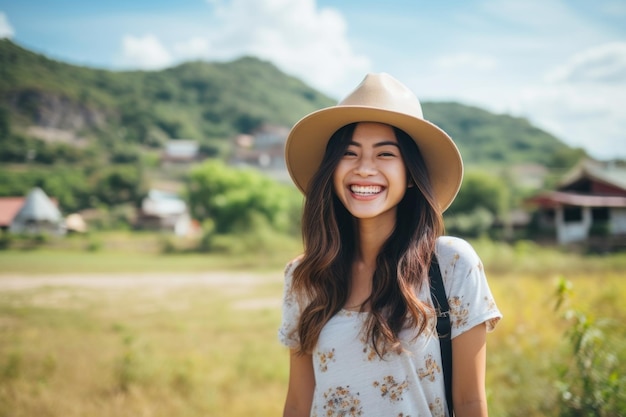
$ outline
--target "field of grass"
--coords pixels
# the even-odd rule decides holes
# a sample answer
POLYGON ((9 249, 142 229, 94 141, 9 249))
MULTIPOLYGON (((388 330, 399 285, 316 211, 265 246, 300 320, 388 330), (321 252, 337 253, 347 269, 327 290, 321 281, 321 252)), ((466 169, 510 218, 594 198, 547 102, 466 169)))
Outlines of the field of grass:
MULTIPOLYGON (((282 286, 282 263, 294 254, 286 253, 282 261, 262 259, 199 255, 166 255, 105 251, 95 253, 59 250, 0 252, 0 417, 149 416, 276 416, 281 414, 288 374, 288 352, 277 342, 282 286), (96 276, 126 277, 114 284, 89 279, 96 276), (69 276, 84 279, 85 285, 70 284, 56 278, 69 276), (160 279, 150 285, 150 275, 186 278, 179 282, 160 279), (46 285, 26 285, 34 277, 49 279, 46 285), (142 279, 131 279, 140 271, 142 279)), ((546 250, 527 244, 511 247, 474 242, 486 265, 493 292, 505 318, 488 338, 488 388, 491 416, 548 416, 556 414, 560 373, 572 364, 568 334, 572 322, 563 317, 566 306, 555 312, 557 284, 562 277, 572 282, 572 293, 568 305, 594 318, 610 318, 617 323, 609 337, 621 364, 626 360, 626 331, 621 324, 626 320, 626 258, 626 254, 592 258, 546 250)))

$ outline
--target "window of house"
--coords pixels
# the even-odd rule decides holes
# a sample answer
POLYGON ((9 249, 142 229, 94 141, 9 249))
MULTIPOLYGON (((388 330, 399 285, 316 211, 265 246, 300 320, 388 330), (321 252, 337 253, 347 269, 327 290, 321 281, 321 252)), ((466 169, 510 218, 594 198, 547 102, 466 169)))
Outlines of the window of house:
POLYGON ((609 212, 609 208, 607 207, 597 207, 592 209, 592 218, 594 222, 598 221, 599 222, 605 222, 609 221, 610 217, 609 212))
POLYGON ((582 209, 583 208, 579 207, 569 206, 571 207, 564 207, 563 211, 564 221, 567 222, 580 222, 583 218, 582 209))

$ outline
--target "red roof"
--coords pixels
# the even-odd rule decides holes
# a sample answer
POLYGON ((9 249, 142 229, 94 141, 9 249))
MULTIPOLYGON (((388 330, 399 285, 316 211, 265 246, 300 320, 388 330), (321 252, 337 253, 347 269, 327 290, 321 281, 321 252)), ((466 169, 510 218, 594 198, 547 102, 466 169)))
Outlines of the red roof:
POLYGON ((8 227, 11 223, 13 219, 20 209, 24 203, 26 197, 0 197, 0 227, 8 227))
MULTIPOLYGON (((9 227, 12 221, 22 207, 27 197, 0 197, 0 227, 9 227)), ((50 198, 51 202, 58 207, 58 202, 56 198, 50 198)))

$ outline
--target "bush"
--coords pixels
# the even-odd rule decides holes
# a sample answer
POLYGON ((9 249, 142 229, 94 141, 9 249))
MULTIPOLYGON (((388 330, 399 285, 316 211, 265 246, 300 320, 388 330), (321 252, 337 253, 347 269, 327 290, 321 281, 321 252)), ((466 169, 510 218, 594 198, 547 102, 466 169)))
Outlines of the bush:
POLYGON ((452 215, 445 218, 446 230, 451 234, 453 234, 468 237, 480 237, 486 235, 493 225, 495 218, 494 216, 487 208, 479 206, 474 209, 470 212, 452 215))
MULTIPOLYGON (((560 394, 559 403, 559 417, 609 417, 626 415, 626 392, 623 388, 626 384, 626 367, 624 363, 626 351, 620 341, 624 335, 620 333, 621 325, 613 320, 605 319, 595 319, 590 315, 574 309, 568 309, 564 314, 564 318, 570 325, 565 335, 569 345, 571 355, 561 369, 557 385, 560 394)), ((557 309, 566 302, 568 294, 571 290, 571 284, 561 279, 557 292, 557 309)))
POLYGON ((192 170, 188 183, 188 192, 190 209, 194 218, 203 222, 208 219, 213 220, 216 234, 245 233, 258 226, 260 217, 266 221, 268 226, 276 232, 295 235, 299 229, 299 219, 302 199, 295 188, 281 184, 253 169, 239 169, 228 167, 220 161, 209 161, 192 170))

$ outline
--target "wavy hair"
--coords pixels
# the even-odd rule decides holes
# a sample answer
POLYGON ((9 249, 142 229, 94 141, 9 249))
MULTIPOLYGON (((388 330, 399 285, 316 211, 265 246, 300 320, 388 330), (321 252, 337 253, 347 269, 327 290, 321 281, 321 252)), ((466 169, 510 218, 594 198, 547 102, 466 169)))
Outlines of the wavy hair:
MULTIPOLYGON (((381 359, 388 351, 401 351, 399 332, 406 327, 416 328, 420 335, 427 327, 434 309, 417 298, 421 286, 428 282, 428 270, 435 248, 436 240, 443 232, 443 219, 432 189, 424 161, 415 142, 403 130, 393 127, 411 184, 398 206, 396 224, 403 227, 396 227, 382 247, 376 261, 371 294, 364 304, 369 303, 370 311, 364 330, 368 340, 381 359)), ((350 275, 356 247, 355 221, 333 192, 333 173, 348 146, 356 127, 354 123, 343 127, 333 134, 329 141, 321 164, 311 181, 303 209, 302 228, 304 254, 293 274, 293 288, 305 307, 301 314, 297 329, 300 340, 299 353, 309 353, 313 351, 323 327, 346 303, 351 284, 350 275)))

